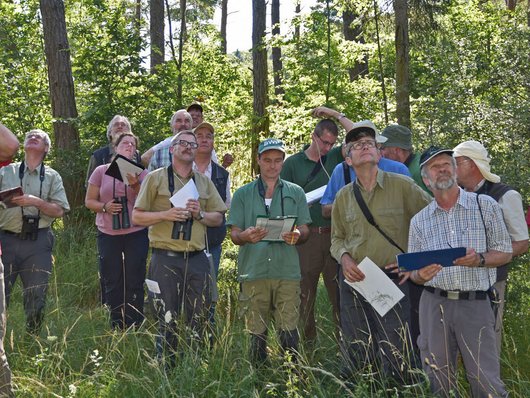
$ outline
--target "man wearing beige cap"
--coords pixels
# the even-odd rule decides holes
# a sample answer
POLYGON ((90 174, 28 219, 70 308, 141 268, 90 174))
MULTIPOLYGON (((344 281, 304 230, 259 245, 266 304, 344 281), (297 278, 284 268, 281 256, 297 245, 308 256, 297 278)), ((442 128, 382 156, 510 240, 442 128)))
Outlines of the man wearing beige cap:
MULTIPOLYGON (((454 155, 457 165, 457 183, 467 191, 490 196, 498 202, 502 210, 504 220, 512 242, 513 257, 526 253, 529 246, 529 236, 523 208, 521 195, 512 188, 500 181, 500 177, 490 171, 490 158, 486 149, 479 141, 465 141, 454 148, 454 155)), ((498 349, 500 353, 502 333, 502 320, 505 301, 505 291, 509 264, 497 268, 497 278, 494 286, 497 290, 499 295, 499 303, 495 325, 498 349)))

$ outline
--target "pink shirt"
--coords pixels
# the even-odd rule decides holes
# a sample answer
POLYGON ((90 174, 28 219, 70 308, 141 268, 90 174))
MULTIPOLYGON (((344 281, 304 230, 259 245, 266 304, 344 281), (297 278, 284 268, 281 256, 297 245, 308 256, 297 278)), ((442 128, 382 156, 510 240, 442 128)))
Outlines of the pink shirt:
MULTIPOLYGON (((110 164, 106 164, 97 167, 89 178, 89 184, 99 187, 99 201, 106 203, 113 199, 113 184, 115 184, 115 196, 118 197, 125 196, 125 184, 118 180, 105 174, 105 173, 110 164)), ((101 232, 110 235, 119 235, 132 233, 143 229, 146 227, 133 225, 132 220, 132 213, 137 195, 129 186, 127 189, 127 197, 129 216, 131 227, 127 229, 112 230, 112 214, 101 212, 96 214, 96 225, 101 232)), ((146 169, 139 176, 140 183, 148 173, 146 169)), ((121 221, 121 213, 120 215, 120 223, 121 221)))

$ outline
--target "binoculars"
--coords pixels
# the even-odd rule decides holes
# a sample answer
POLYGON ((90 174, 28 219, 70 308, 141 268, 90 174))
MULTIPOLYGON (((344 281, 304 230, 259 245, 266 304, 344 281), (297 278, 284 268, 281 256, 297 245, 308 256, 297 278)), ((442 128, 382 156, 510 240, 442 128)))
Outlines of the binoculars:
POLYGON ((20 239, 24 240, 28 240, 36 241, 38 238, 39 223, 40 217, 38 216, 27 215, 23 215, 23 222, 21 231, 20 235, 20 239))
POLYGON ((171 238, 176 240, 180 239, 180 235, 182 234, 182 239, 188 242, 191 238, 193 220, 190 216, 186 221, 174 221, 171 238))
POLYGON ((128 209, 127 196, 122 196, 113 199, 115 203, 121 203, 122 207, 121 213, 113 214, 112 217, 113 230, 126 229, 131 227, 128 209))

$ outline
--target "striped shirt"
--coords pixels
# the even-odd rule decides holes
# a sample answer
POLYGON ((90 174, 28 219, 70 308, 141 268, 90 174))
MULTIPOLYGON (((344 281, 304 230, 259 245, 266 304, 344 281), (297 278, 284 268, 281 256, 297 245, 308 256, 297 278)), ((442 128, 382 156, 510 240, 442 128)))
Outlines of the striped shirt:
MULTIPOLYGON (((486 195, 479 195, 480 209, 477 200, 477 195, 460 189, 458 200, 454 206, 448 211, 443 209, 434 201, 412 218, 409 233, 409 252, 415 252, 460 247, 473 248, 476 252, 481 253, 492 250, 508 253, 512 252, 511 241, 505 225, 500 207, 492 198, 486 195), (483 221, 480 211, 482 209, 483 221)), ((445 267, 431 280, 425 283, 425 285, 447 290, 474 291, 478 290, 487 291, 496 280, 496 268, 490 268, 455 266, 445 267)))

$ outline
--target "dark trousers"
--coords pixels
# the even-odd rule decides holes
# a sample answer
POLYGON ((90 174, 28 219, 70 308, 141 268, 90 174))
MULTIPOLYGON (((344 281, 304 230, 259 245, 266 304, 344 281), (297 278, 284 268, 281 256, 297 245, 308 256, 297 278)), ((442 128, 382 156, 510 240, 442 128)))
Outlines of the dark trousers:
POLYGON ((144 283, 146 271, 146 265, 149 243, 146 228, 139 231, 122 235, 109 235, 98 231, 97 241, 99 256, 100 277, 102 281, 106 303, 110 308, 111 316, 111 323, 113 328, 127 328, 134 325, 140 325, 144 318, 143 312, 144 302, 144 283))
POLYGON ((344 282, 344 277, 341 268, 340 273, 340 308, 342 335, 341 349, 345 363, 345 371, 347 375, 352 376, 370 365, 374 365, 376 361, 381 365, 379 371, 383 376, 392 378, 399 382, 405 383, 409 381, 408 369, 417 367, 417 360, 412 349, 408 324, 409 320, 410 310, 408 295, 408 284, 398 285, 395 279, 396 284, 405 295, 385 316, 381 317, 365 299, 352 288, 344 282))
MULTIPOLYGON (((208 318, 208 310, 211 302, 210 295, 210 270, 208 259, 203 251, 186 258, 181 255, 175 256, 169 256, 154 248, 152 255, 148 278, 158 283, 160 293, 152 293, 152 297, 156 311, 159 325, 159 335, 157 339, 157 352, 160 359, 165 358, 170 366, 174 364, 177 347, 182 330, 187 330, 186 336, 196 336, 193 340, 197 341, 202 337, 208 318)), ((194 343, 190 339, 189 343, 194 343)))
POLYGON ((52 270, 52 250, 54 242, 54 235, 50 228, 39 229, 37 240, 24 240, 17 236, 1 232, 0 237, 2 248, 2 260, 4 264, 6 305, 8 306, 12 288, 19 275, 22 282, 24 306, 27 328, 31 333, 38 333, 40 329, 44 315, 45 303, 49 277, 52 270))

